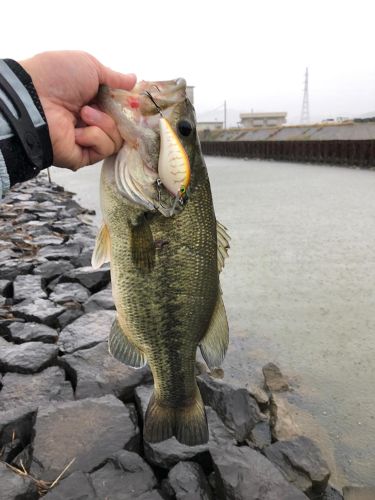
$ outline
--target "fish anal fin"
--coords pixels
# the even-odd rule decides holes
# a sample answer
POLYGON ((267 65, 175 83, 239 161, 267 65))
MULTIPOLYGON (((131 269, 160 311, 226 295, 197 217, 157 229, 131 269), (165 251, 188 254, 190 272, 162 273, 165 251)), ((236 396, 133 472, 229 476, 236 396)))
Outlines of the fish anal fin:
POLYGON ((144 439, 150 443, 163 441, 174 436, 183 444, 190 446, 194 446, 206 443, 209 437, 207 421, 204 405, 198 387, 195 396, 188 405, 177 407, 171 407, 161 403, 156 397, 154 392, 152 395, 145 416, 144 435, 144 439))
POLYGON ((118 360, 131 367, 138 368, 144 367, 147 361, 145 355, 127 338, 122 329, 117 318, 116 318, 112 325, 109 337, 109 352, 118 360))
POLYGON ((150 226, 148 222, 145 220, 139 224, 131 227, 131 245, 132 259, 135 266, 141 271, 148 272, 152 270, 155 264, 155 253, 156 251, 150 226))
POLYGON ((210 369, 220 366, 225 356, 228 347, 229 339, 229 329, 224 305, 221 293, 220 291, 215 308, 212 315, 210 323, 205 335, 200 343, 200 347, 201 353, 206 363, 210 369))
POLYGON ((102 224, 96 238, 94 251, 93 252, 91 262, 94 269, 100 268, 103 264, 110 261, 110 238, 108 229, 105 223, 102 224))
POLYGON ((217 251, 218 269, 219 273, 223 269, 225 261, 228 255, 228 250, 230 247, 230 237, 228 233, 226 228, 218 221, 216 221, 217 233, 217 251))

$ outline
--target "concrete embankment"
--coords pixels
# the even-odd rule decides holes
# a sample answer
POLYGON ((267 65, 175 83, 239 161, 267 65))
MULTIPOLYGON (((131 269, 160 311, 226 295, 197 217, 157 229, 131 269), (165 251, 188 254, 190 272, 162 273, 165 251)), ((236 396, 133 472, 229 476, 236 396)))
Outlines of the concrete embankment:
POLYGON ((205 131, 200 132, 200 136, 203 153, 209 155, 226 156, 244 158, 251 158, 270 159, 282 161, 307 162, 326 164, 357 166, 365 168, 375 168, 375 122, 345 122, 343 123, 329 123, 307 126, 295 126, 243 129, 236 129, 205 131))
POLYGON ((94 271, 89 265, 95 237, 87 212, 74 201, 71 194, 41 178, 22 185, 10 192, 0 205, 0 495, 2 500, 38 499, 43 495, 49 500, 87 498, 94 499, 236 499, 253 500, 342 499, 341 494, 328 485, 330 471, 317 446, 309 439, 299 434, 288 412, 283 395, 288 389, 288 383, 275 366, 270 364, 264 368, 265 387, 250 390, 234 388, 216 378, 221 372, 207 373, 203 365, 197 364, 198 383, 207 409, 210 439, 206 446, 188 447, 180 444, 174 438, 155 444, 144 441, 142 436, 143 418, 152 390, 152 378, 148 368, 133 370, 111 357, 107 349, 107 338, 115 314, 108 267, 94 271))

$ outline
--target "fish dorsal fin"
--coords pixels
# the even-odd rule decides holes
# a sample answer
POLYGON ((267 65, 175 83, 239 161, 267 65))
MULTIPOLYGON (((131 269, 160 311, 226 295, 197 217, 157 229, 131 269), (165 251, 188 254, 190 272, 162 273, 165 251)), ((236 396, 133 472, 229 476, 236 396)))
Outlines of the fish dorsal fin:
POLYGON ((229 339, 229 329, 224 305, 220 291, 215 308, 212 315, 210 323, 205 335, 200 344, 201 353, 206 363, 210 369, 220 366, 225 356, 228 347, 229 339))
POLYGON ((219 273, 223 269, 226 257, 228 256, 228 250, 230 247, 229 243, 230 237, 225 226, 218 221, 216 221, 217 231, 217 251, 218 269, 219 273))
POLYGON ((109 339, 109 352, 118 360, 134 368, 141 368, 146 365, 147 361, 145 355, 127 338, 120 325, 117 318, 113 322, 111 329, 109 339))
POLYGON ((98 269, 105 263, 110 262, 110 241, 109 232, 107 227, 104 222, 102 224, 96 238, 95 247, 92 256, 91 262, 94 269, 98 269))

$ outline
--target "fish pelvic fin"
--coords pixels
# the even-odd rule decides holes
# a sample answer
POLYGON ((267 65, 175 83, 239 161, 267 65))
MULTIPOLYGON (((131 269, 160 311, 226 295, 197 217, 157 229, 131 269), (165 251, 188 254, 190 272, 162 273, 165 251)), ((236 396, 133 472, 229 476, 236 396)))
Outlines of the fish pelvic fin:
POLYGON ((141 368, 147 364, 146 356, 126 337, 126 336, 119 323, 118 319, 116 318, 112 325, 109 337, 109 352, 118 360, 134 368, 141 368))
POLYGON ((209 436, 207 420, 203 401, 197 386, 196 394, 190 404, 179 407, 170 407, 159 401, 153 392, 145 416, 144 435, 144 439, 151 443, 163 441, 175 436, 180 443, 190 446, 194 446, 207 443, 209 436))
POLYGON ((94 251, 93 252, 91 262, 94 269, 100 268, 103 264, 110 261, 110 238, 108 229, 105 223, 102 224, 96 238, 94 251))
POLYGON ((132 226, 131 231, 131 244, 132 260, 135 266, 141 271, 148 272, 152 270, 155 264, 155 245, 149 223, 145 220, 138 225, 132 226))
POLYGON ((229 342, 229 329, 224 305, 221 292, 219 294, 214 311, 213 312, 209 326, 205 335, 200 343, 200 347, 201 353, 207 365, 211 369, 220 366, 225 356, 229 342))
POLYGON ((228 254, 228 250, 230 247, 229 243, 231 238, 230 237, 225 226, 218 221, 216 221, 217 233, 217 252, 218 268, 219 274, 223 268, 225 263, 225 259, 227 258, 228 254))

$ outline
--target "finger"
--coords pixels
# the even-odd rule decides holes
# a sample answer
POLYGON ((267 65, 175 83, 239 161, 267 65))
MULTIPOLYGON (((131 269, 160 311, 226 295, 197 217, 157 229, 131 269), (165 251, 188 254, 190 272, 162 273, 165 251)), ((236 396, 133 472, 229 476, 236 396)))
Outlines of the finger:
POLYGON ((123 140, 114 121, 110 116, 103 112, 97 109, 90 106, 84 106, 81 110, 80 114, 82 119, 87 125, 99 127, 101 129, 111 138, 115 145, 115 152, 117 152, 121 147, 123 143, 123 140))
POLYGON ((137 79, 135 74, 124 74, 114 71, 98 62, 99 66, 98 68, 99 80, 99 84, 104 84, 110 87, 115 88, 126 90, 131 90, 134 86, 137 79))
POLYGON ((102 160, 107 157, 115 153, 116 149, 114 141, 100 128, 95 126, 87 126, 89 127, 79 128, 75 130, 75 140, 77 145, 84 148, 82 153, 85 159, 84 164, 88 165, 102 160))

